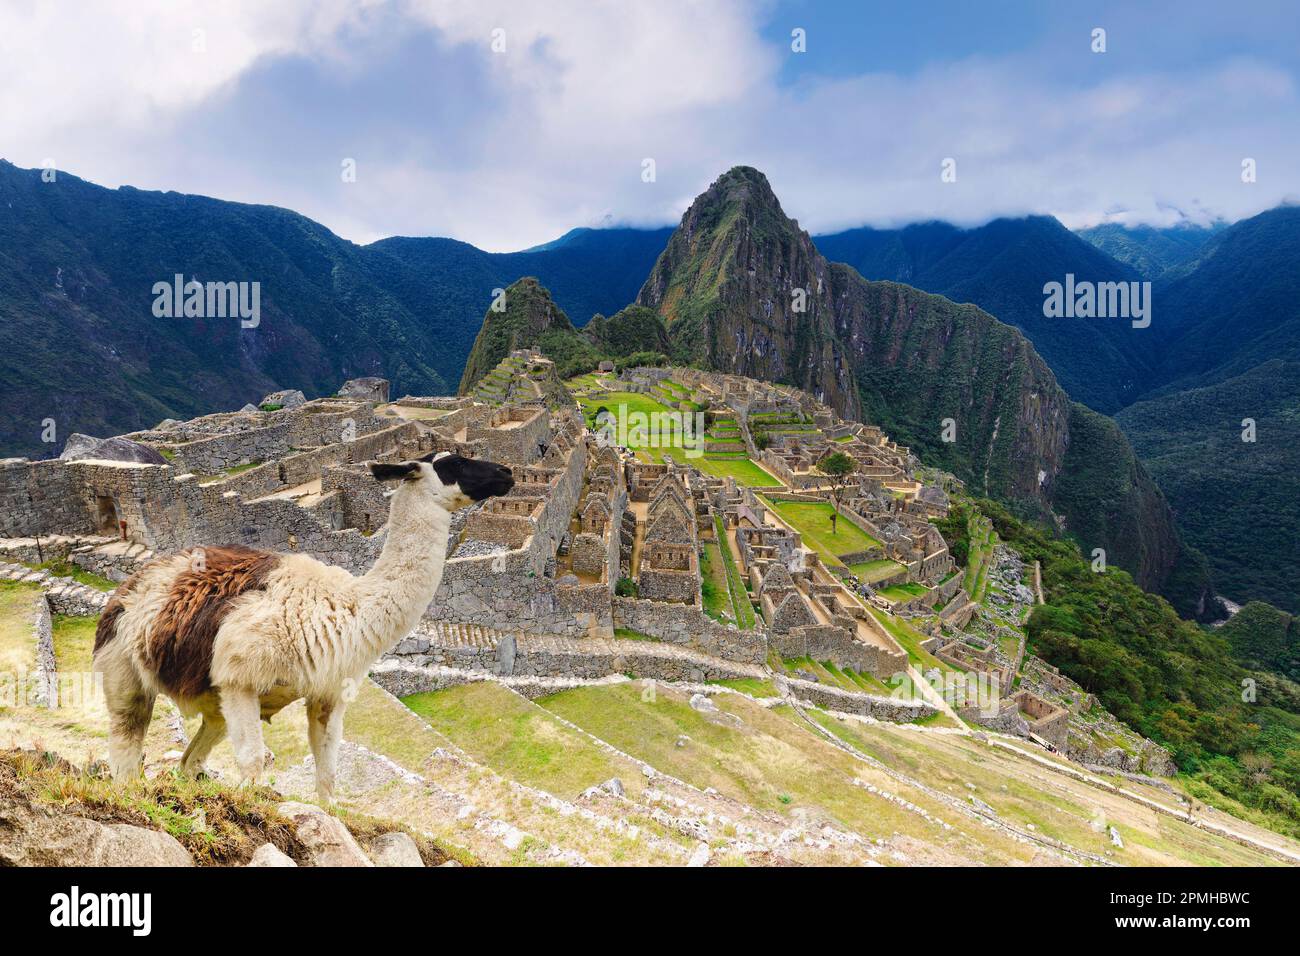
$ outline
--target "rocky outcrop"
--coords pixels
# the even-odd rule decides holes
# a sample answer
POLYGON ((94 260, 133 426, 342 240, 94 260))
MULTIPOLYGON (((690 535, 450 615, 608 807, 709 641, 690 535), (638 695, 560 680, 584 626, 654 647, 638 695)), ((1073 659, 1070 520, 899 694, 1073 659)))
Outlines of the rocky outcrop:
POLYGON ((181 843, 167 833, 125 823, 104 823, 71 814, 57 808, 35 804, 23 794, 7 790, 0 794, 0 866, 56 866, 82 867, 155 866, 189 867, 194 863, 181 843))
POLYGON ((368 847, 370 857, 376 867, 423 867, 424 864, 415 841, 407 834, 399 831, 383 834, 371 841, 368 847))
POLYGON ((296 867, 297 865, 290 857, 268 842, 257 849, 246 866, 256 868, 277 868, 296 867))
POLYGON ((288 389, 270 393, 261 400, 260 407, 271 407, 275 409, 284 408, 293 408, 306 404, 306 398, 302 390, 288 389))
POLYGON ((143 444, 121 437, 99 439, 79 433, 75 433, 68 438, 63 451, 59 456, 61 460, 96 460, 165 465, 168 461, 157 450, 143 444))
POLYGON ((296 802, 285 802, 276 809, 293 823, 296 835, 309 855, 313 867, 373 867, 374 865, 343 822, 318 806, 296 802))

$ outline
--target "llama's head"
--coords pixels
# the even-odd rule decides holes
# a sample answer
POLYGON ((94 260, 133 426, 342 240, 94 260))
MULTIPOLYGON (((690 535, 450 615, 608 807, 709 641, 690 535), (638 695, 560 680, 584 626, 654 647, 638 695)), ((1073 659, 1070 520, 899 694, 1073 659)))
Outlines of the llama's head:
POLYGON ((400 481, 395 495, 426 497, 450 511, 493 496, 506 494, 514 485, 511 468, 492 462, 443 453, 434 453, 419 459, 393 463, 370 463, 371 474, 379 481, 400 481))

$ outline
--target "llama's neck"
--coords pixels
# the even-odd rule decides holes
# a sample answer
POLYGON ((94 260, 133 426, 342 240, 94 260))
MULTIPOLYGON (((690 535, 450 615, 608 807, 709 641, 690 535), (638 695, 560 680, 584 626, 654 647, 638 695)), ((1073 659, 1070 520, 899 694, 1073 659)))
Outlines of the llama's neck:
POLYGON ((393 496, 385 545, 380 556, 370 570, 357 581, 362 625, 359 652, 372 661, 392 649, 415 625, 434 597, 442 578, 450 525, 450 514, 436 503, 416 495, 399 494, 393 496))

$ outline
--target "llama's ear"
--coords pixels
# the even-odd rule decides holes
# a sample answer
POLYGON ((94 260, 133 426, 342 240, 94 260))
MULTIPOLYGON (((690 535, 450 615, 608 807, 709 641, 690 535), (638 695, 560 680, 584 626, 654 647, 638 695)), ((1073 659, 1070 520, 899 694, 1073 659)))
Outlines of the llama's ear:
POLYGON ((373 477, 380 481, 389 481, 408 478, 417 473, 419 466, 416 462, 407 462, 392 463, 374 462, 370 463, 369 467, 373 477))

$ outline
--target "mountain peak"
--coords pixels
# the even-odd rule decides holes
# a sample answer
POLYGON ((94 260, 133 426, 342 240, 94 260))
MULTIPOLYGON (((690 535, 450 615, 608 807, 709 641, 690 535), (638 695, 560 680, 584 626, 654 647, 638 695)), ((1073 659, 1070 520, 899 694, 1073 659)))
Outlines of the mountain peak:
POLYGON ((460 394, 467 394, 477 381, 493 369, 514 350, 537 346, 545 335, 553 330, 574 335, 575 330, 567 315, 554 301, 548 289, 533 276, 525 276, 513 282, 495 297, 485 313, 483 323, 469 355, 459 389, 460 394))
POLYGON ((684 218, 683 223, 695 213, 695 218, 720 217, 725 211, 734 209, 740 211, 749 218, 770 215, 796 229, 798 224, 784 216, 781 205, 766 176, 756 168, 748 166, 735 166, 723 173, 702 193, 695 199, 684 218))
POLYGON ((834 336, 825 261, 796 222, 785 215, 765 175, 753 167, 736 166, 721 175, 690 205, 641 290, 637 303, 660 313, 672 334, 675 360, 797 386, 818 394, 844 415, 852 418, 861 410, 851 373, 831 346, 834 336))

